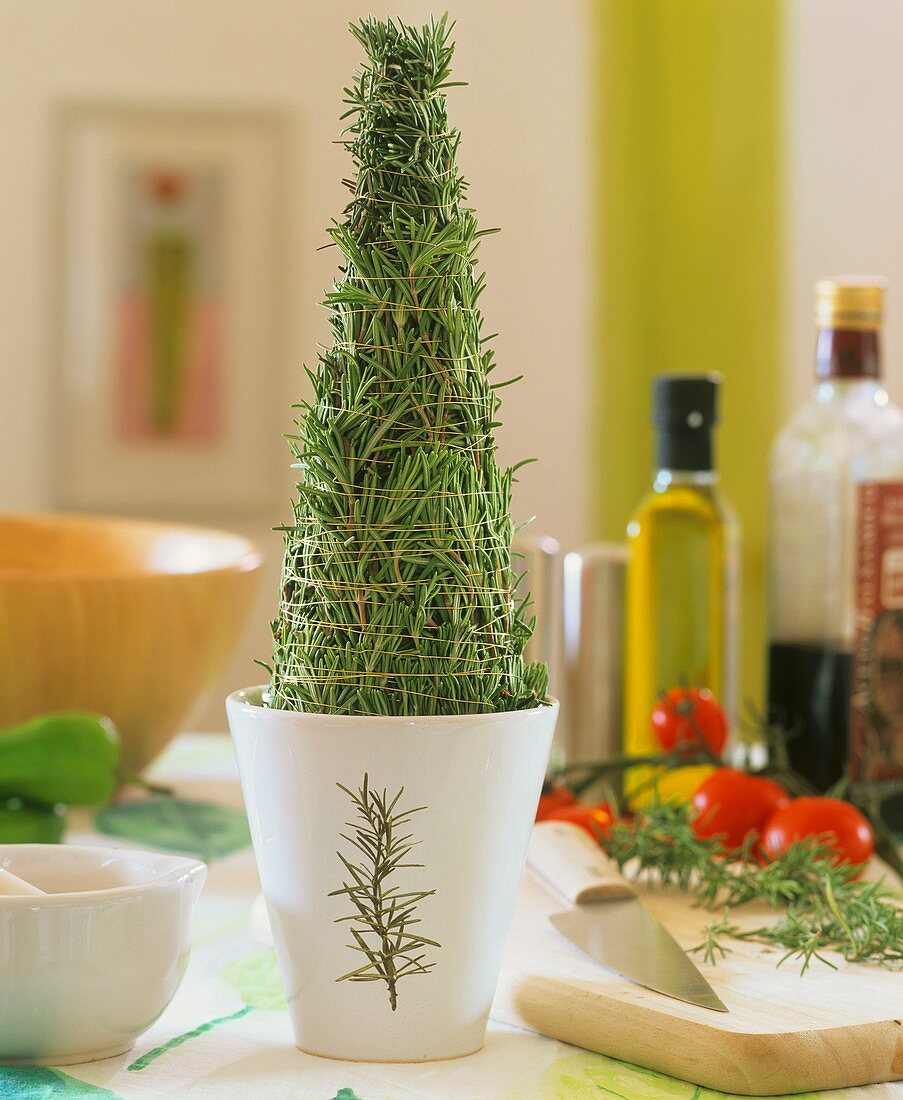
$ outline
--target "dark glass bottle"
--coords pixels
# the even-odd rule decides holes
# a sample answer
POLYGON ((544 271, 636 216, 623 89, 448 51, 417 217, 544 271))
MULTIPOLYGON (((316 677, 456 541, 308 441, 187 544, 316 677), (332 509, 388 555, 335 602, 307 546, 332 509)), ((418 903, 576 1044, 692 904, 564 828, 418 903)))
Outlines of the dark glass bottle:
MULTIPOLYGON (((851 745, 851 727, 882 695, 874 678, 897 673, 893 658, 885 669, 870 639, 878 609, 861 582, 869 499, 876 498, 893 508, 897 493, 903 493, 903 412, 892 404, 881 382, 880 337, 885 283, 879 279, 834 279, 820 282, 816 289, 816 383, 810 400, 795 414, 774 444, 770 465, 769 626, 769 714, 790 732, 789 749, 792 765, 822 791, 839 779, 853 754, 853 771, 864 778, 862 745, 851 745)), ((903 680, 898 709, 903 713, 903 680)))

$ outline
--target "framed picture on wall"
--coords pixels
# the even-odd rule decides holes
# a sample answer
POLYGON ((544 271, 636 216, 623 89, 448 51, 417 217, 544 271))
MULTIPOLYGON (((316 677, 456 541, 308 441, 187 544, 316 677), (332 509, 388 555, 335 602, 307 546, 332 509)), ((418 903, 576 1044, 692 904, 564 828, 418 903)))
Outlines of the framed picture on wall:
POLYGON ((286 123, 277 111, 217 111, 79 104, 62 112, 60 163, 59 300, 57 418, 57 500, 61 506, 84 510, 199 516, 267 511, 280 485, 279 380, 282 356, 281 307, 286 279, 283 248, 286 123))

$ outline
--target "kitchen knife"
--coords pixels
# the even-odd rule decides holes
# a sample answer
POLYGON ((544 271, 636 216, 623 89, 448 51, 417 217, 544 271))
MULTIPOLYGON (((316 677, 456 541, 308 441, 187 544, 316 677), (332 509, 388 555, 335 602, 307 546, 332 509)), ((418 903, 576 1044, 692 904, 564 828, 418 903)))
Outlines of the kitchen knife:
POLYGON ((527 860, 530 869, 575 907, 549 917, 554 927, 579 948, 623 977, 661 994, 716 1011, 729 1011, 674 938, 640 902, 634 888, 582 828, 568 822, 548 821, 534 825, 527 860))

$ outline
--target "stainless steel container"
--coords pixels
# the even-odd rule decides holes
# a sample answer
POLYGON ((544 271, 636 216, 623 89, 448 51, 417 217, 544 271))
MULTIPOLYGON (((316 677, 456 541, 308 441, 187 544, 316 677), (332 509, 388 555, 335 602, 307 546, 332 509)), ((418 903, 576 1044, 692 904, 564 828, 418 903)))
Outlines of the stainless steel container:
POLYGON ((525 649, 525 658, 529 661, 545 661, 549 664, 550 678, 554 676, 560 663, 561 603, 561 563, 559 542, 550 536, 521 531, 514 537, 512 567, 515 575, 522 575, 517 591, 518 599, 530 593, 532 597, 532 612, 536 618, 535 630, 525 649))
POLYGON ((623 743, 624 614, 626 568, 628 556, 627 545, 599 543, 565 555, 564 563, 564 686, 562 699, 568 734, 567 756, 570 762, 591 761, 620 753, 623 743))
MULTIPOLYGON (((525 659, 531 662, 544 661, 549 666, 550 693, 561 700, 564 709, 562 674, 563 670, 562 629, 562 562, 559 543, 550 536, 523 531, 514 537, 512 567, 516 575, 523 575, 516 594, 520 599, 530 593, 532 597, 531 613, 536 617, 535 630, 525 649, 525 659)), ((561 765, 564 761, 567 732, 566 722, 560 718, 553 745, 550 764, 553 768, 561 765)))

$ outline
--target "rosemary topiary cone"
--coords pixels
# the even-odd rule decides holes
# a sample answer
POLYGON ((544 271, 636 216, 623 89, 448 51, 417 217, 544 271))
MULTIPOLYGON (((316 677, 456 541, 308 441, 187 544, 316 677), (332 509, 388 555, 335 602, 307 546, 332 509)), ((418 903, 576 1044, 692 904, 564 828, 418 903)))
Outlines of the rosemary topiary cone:
POLYGON ((300 474, 293 524, 287 527, 281 601, 273 626, 274 654, 267 706, 298 711, 360 715, 458 715, 529 708, 546 701, 546 665, 524 663, 523 648, 533 629, 525 601, 515 602, 510 504, 513 469, 499 469, 494 438, 500 386, 490 380, 494 365, 478 304, 485 278, 476 272, 479 229, 455 161, 461 134, 448 123, 445 96, 453 51, 447 16, 418 29, 370 18, 350 27, 368 56, 347 95, 347 142, 356 170, 344 219, 328 231, 343 258, 338 279, 326 297, 333 339, 310 375, 314 392, 290 441, 300 474))

